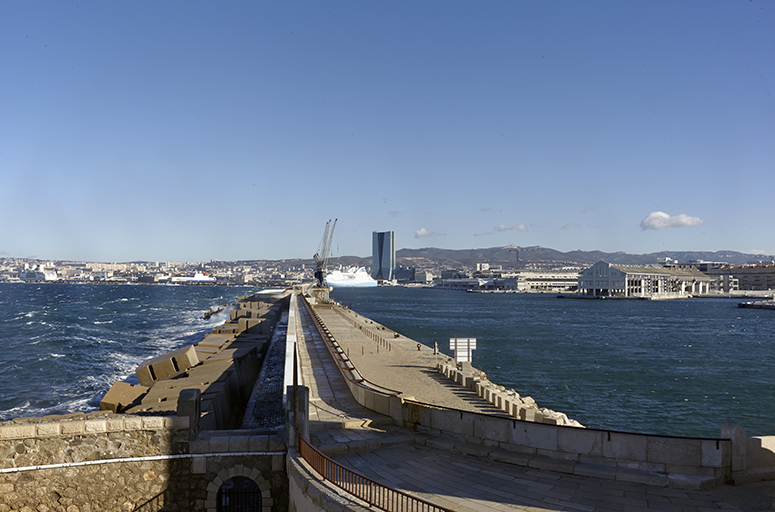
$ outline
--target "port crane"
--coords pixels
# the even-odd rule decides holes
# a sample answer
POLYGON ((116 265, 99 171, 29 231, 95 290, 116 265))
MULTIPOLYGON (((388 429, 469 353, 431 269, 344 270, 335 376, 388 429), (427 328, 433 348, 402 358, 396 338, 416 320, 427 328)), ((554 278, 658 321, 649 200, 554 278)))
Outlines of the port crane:
POLYGON ((316 281, 315 285, 319 287, 323 287, 325 282, 326 268, 332 244, 333 235, 336 225, 338 219, 334 219, 333 225, 330 218, 326 224, 326 225, 323 237, 317 252, 314 254, 313 258, 315 265, 315 271, 314 276, 316 281))

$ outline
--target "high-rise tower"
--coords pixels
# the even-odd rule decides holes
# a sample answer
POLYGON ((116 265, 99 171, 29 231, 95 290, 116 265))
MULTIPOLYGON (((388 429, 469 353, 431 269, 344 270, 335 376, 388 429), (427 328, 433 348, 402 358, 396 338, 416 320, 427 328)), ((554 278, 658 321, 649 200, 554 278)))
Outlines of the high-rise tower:
POLYGON ((394 231, 389 231, 385 232, 373 232, 373 242, 372 265, 371 274, 374 279, 379 280, 389 281, 393 279, 394 270, 396 266, 395 245, 395 238, 394 231))

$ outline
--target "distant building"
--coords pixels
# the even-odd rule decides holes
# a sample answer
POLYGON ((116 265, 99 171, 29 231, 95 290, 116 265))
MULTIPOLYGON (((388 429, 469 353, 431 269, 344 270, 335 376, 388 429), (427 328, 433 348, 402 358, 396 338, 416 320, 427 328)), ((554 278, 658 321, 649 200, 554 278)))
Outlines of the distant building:
POLYGON ((426 284, 433 282, 434 276, 432 272, 428 271, 415 271, 415 282, 426 284))
POLYGON ((394 270, 396 266, 395 245, 395 236, 394 231, 389 231, 385 232, 373 232, 372 272, 372 278, 381 281, 392 281, 394 276, 394 270))
POLYGON ((720 269, 729 265, 725 262, 713 262, 702 260, 690 260, 683 263, 686 265, 690 265, 694 266, 699 270, 704 273, 708 273, 715 269, 720 269))
POLYGON ((18 279, 25 281, 31 281, 35 282, 40 281, 54 281, 58 280, 57 272, 52 266, 37 266, 35 265, 31 267, 27 264, 25 264, 25 269, 18 274, 18 279))
POLYGON ((524 270, 519 272, 515 279, 509 279, 509 283, 506 287, 507 289, 512 287, 512 282, 515 282, 517 291, 534 292, 573 292, 577 290, 579 275, 579 270, 575 269, 556 269, 552 270, 524 270))
MULTIPOLYGON (((716 277, 725 277, 733 282, 737 284, 737 289, 749 291, 758 290, 775 290, 775 265, 748 265, 746 266, 731 266, 709 270, 709 275, 716 277)), ((732 287, 732 291, 736 288, 732 287)))
POLYGON ((578 279, 578 287, 579 293, 589 296, 646 297, 677 297, 691 295, 709 294, 711 278, 692 266, 674 266, 670 267, 614 265, 601 261, 582 271, 578 279))
POLYGON ((441 280, 462 279, 467 279, 471 277, 468 273, 463 270, 453 270, 447 269, 441 271, 440 276, 441 280))
POLYGON ((399 283, 403 283, 412 282, 415 280, 415 267, 409 267, 399 266, 395 268, 394 275, 395 280, 399 283))

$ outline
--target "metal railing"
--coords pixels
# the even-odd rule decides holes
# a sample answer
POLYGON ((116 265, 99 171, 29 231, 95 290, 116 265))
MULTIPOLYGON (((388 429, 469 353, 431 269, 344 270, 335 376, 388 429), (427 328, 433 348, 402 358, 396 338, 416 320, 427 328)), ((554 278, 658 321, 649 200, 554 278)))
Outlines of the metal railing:
POLYGON ((302 437, 299 444, 301 457, 324 479, 348 493, 367 503, 371 507, 388 512, 452 512, 451 509, 446 508, 408 494, 375 481, 332 460, 310 445, 308 441, 302 437))
POLYGON ((348 315, 348 312, 356 315, 358 314, 349 309, 340 306, 334 308, 334 311, 338 313, 339 315, 353 326, 357 328, 372 340, 390 351, 392 349, 390 341, 381 334, 365 325, 360 323, 354 318, 348 315))

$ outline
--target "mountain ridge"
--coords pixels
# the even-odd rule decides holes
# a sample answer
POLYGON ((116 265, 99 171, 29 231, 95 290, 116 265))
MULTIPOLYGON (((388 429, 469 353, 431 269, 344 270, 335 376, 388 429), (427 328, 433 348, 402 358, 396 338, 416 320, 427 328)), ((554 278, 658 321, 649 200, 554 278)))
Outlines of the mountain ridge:
MULTIPOLYGON (((472 267, 479 263, 488 263, 492 265, 502 265, 504 269, 527 265, 550 266, 589 266, 601 260, 614 264, 631 265, 644 265, 657 264, 660 258, 669 258, 677 260, 681 263, 693 260, 700 260, 740 265, 754 262, 771 261, 772 257, 727 250, 715 251, 663 251, 645 254, 630 254, 623 252, 585 251, 579 250, 564 252, 539 246, 523 247, 509 246, 473 249, 444 249, 432 247, 416 249, 400 249, 396 251, 397 264, 409 267, 423 268, 446 267, 472 267)), ((341 256, 329 258, 329 263, 336 265, 371 265, 371 257, 341 256)))

